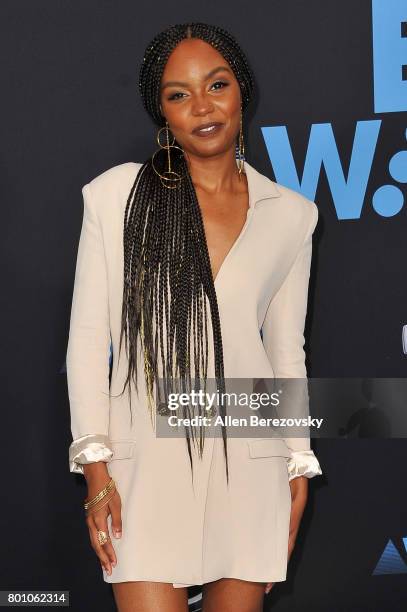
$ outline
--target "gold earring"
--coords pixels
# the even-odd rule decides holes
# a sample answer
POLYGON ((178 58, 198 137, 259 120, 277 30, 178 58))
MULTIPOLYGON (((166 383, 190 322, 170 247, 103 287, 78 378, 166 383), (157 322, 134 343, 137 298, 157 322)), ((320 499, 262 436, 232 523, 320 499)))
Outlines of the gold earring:
POLYGON ((244 146, 243 127, 242 108, 241 106, 240 121, 239 141, 239 145, 240 146, 236 147, 237 151, 238 165, 239 178, 241 178, 242 172, 245 173, 244 163, 245 159, 245 150, 244 146))
POLYGON ((172 189, 176 188, 180 186, 180 181, 185 177, 172 169, 170 151, 170 149, 177 149, 183 153, 185 152, 181 147, 174 145, 175 139, 174 135, 172 143, 169 142, 169 128, 167 120, 166 125, 159 130, 157 134, 157 141, 160 148, 156 151, 154 153, 152 157, 152 166, 155 173, 159 176, 163 186, 172 189), (164 149, 167 149, 168 165, 168 169, 164 171, 164 174, 160 174, 157 170, 154 164, 154 160, 157 154, 164 149), (163 145, 160 140, 160 134, 162 130, 166 130, 166 143, 163 145))

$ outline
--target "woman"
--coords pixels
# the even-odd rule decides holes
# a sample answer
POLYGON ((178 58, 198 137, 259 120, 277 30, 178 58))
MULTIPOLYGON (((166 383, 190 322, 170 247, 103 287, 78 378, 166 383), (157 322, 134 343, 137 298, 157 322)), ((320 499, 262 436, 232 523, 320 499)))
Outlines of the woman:
POLYGON ((313 232, 319 215, 315 203, 259 173, 244 159, 243 115, 253 95, 254 80, 246 58, 234 38, 221 28, 199 23, 175 25, 158 34, 146 49, 139 82, 144 107, 157 125, 160 148, 143 164, 130 162, 113 167, 83 186, 84 215, 78 253, 67 356, 67 368, 73 441, 69 450, 71 471, 84 474, 89 488, 85 506, 91 542, 104 570, 104 581, 112 583, 118 610, 187 610, 187 585, 202 584, 204 610, 258 611, 273 582, 283 581, 307 498, 308 478, 322 473, 308 438, 263 439, 230 437, 223 425, 221 437, 205 437, 205 428, 187 429, 182 437, 156 437, 153 390, 160 377, 170 387, 177 376, 186 389, 192 378, 214 378, 220 389, 225 389, 225 378, 265 377, 306 378, 303 329, 305 321, 313 232), (108 360, 109 346, 114 350, 111 377, 108 360))

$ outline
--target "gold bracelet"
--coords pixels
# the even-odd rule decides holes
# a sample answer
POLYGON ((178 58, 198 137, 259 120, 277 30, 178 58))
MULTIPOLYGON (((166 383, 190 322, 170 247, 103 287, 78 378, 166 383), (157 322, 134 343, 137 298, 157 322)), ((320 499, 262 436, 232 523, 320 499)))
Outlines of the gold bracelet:
POLYGON ((106 496, 115 485, 114 481, 111 477, 111 479, 109 482, 93 499, 88 502, 84 502, 84 508, 87 509, 93 506, 106 496))
POLYGON ((115 490, 109 499, 108 499, 98 508, 91 511, 86 512, 86 517, 87 517, 92 514, 97 512, 103 507, 107 504, 109 503, 109 502, 113 497, 116 491, 115 490))
POLYGON ((115 483, 112 479, 107 486, 94 498, 89 502, 85 503, 84 506, 85 510, 90 508, 94 506, 106 496, 111 490, 111 489, 115 488, 115 483))
POLYGON ((91 503, 100 495, 104 492, 107 487, 111 486, 113 479, 111 478, 108 482, 106 486, 95 496, 95 498, 94 498, 88 502, 86 502, 86 498, 85 500, 85 503, 91 503))

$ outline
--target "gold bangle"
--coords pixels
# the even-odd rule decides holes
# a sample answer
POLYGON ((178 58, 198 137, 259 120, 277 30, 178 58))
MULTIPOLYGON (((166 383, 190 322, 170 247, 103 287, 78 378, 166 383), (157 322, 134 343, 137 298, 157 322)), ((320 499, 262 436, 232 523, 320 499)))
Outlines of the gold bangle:
POLYGON ((96 509, 86 512, 86 517, 97 512, 103 507, 107 504, 109 503, 109 502, 113 497, 116 491, 114 491, 112 495, 100 506, 96 509))
POLYGON ((94 502, 99 496, 103 496, 105 490, 113 485, 112 484, 113 479, 111 478, 105 487, 92 499, 88 502, 87 503, 85 498, 85 503, 89 504, 94 502))
POLYGON ((84 504, 84 506, 85 510, 90 508, 94 506, 105 497, 108 495, 111 490, 115 488, 115 484, 113 480, 109 485, 102 490, 96 497, 89 502, 84 504))
POLYGON ((113 479, 111 479, 107 485, 92 499, 88 502, 84 502, 84 508, 87 509, 93 506, 106 496, 115 485, 115 484, 113 479))

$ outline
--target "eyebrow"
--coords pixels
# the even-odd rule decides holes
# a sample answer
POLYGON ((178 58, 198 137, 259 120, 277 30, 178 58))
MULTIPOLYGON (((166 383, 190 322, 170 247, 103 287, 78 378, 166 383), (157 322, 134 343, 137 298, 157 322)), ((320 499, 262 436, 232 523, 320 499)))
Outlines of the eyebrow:
MULTIPOLYGON (((220 71, 227 71, 231 73, 231 70, 226 66, 218 66, 210 71, 204 78, 204 80, 206 80, 213 76, 216 73, 220 71)), ((188 87, 188 83, 179 81, 168 81, 162 85, 161 90, 171 86, 175 86, 188 87)))

